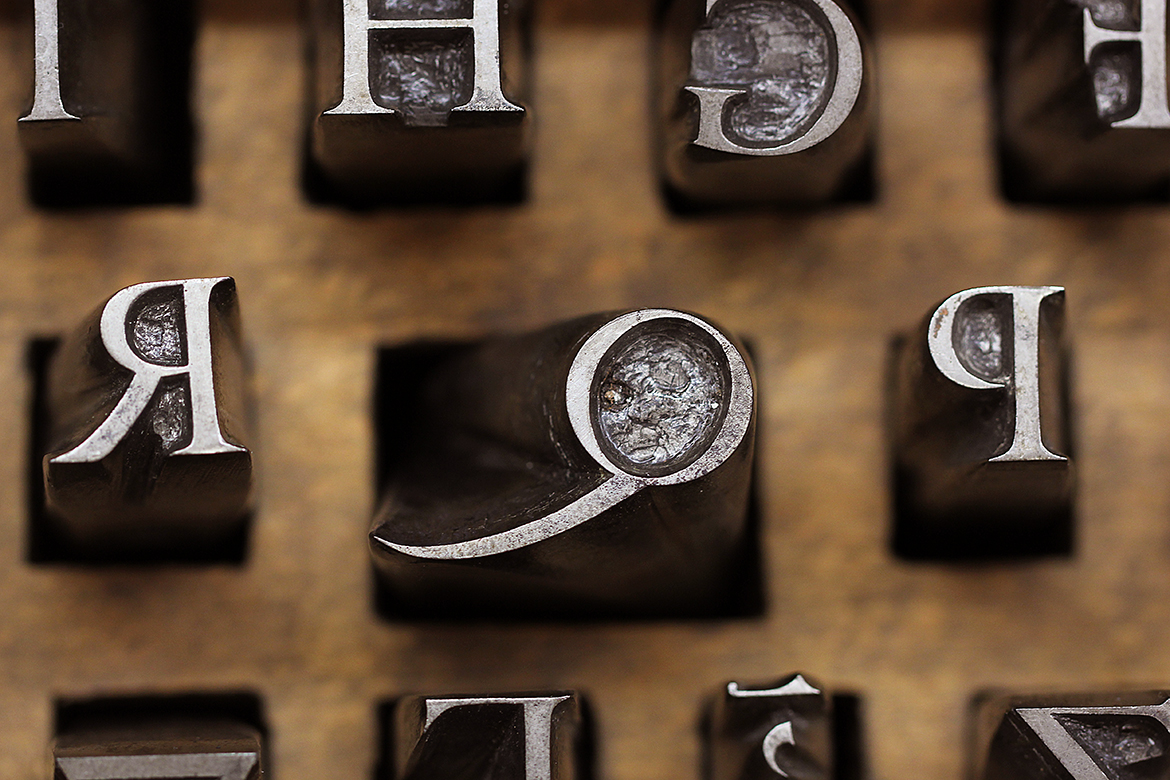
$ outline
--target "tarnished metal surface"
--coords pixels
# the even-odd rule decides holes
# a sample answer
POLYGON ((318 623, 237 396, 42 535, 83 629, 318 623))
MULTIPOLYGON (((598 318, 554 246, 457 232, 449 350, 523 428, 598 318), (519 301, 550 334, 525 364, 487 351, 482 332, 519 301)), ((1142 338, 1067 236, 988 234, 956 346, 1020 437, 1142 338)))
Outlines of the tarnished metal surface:
POLYGON ((1073 472, 1069 401, 1067 348, 1063 339, 1064 289, 1057 287, 983 287, 960 292, 943 301, 915 332, 897 342, 893 353, 891 415, 896 549, 911 557, 982 557, 1067 553, 1071 550, 1073 472))
POLYGON ((309 16, 313 43, 313 100, 308 165, 311 194, 317 198, 362 205, 389 201, 514 199, 522 195, 528 148, 527 3, 523 0, 381 0, 313 0, 309 16))
POLYGON ((378 780, 589 780, 587 745, 582 725, 581 698, 573 691, 495 695, 453 696, 407 696, 395 702, 392 751, 378 780))
POLYGON ((55 529, 62 554, 87 560, 107 557, 213 555, 222 544, 222 558, 238 557, 251 487, 251 454, 247 448, 245 393, 235 282, 228 277, 138 284, 118 292, 57 348, 48 372, 46 439, 43 465, 48 522, 55 529))
POLYGON ((710 444, 721 426, 730 392, 729 378, 722 369, 722 358, 703 341, 676 333, 662 332, 631 340, 611 351, 598 369, 599 387, 593 393, 594 419, 603 449, 628 471, 647 474, 668 473, 696 460, 710 444))
POLYGON ((1164 0, 1001 0, 997 21, 999 38, 996 59, 1003 186, 1007 196, 1023 200, 1091 201, 1153 198, 1163 200, 1170 195, 1170 105, 1168 101, 1166 7, 1164 0))
POLYGON ((803 7, 796 3, 762 1, 731 6, 697 31, 692 40, 691 81, 696 84, 717 85, 734 84, 747 86, 750 91, 746 99, 728 111, 729 130, 744 140, 762 145, 787 140, 820 109, 833 85, 830 80, 835 74, 835 47, 830 44, 830 32, 803 7))
POLYGON ((136 723, 124 723, 68 732, 57 737, 52 748, 55 776, 61 780, 244 780, 261 780, 264 776, 260 735, 252 728, 229 722, 191 720, 152 720, 136 723))
POLYGON ((702 318, 668 309, 581 318, 528 336, 495 339, 454 353, 428 376, 398 378, 421 383, 423 397, 412 437, 389 445, 406 449, 405 462, 391 475, 371 532, 371 546, 389 597, 400 609, 419 613, 628 614, 701 614, 736 608, 731 602, 744 585, 748 504, 754 436, 754 383, 749 363, 734 342, 702 318))
MULTIPOLYGON (((993 189, 985 1, 876 0, 871 6, 881 77, 880 143, 881 197, 874 203, 795 214, 724 214, 677 220, 661 210, 648 139, 649 4, 612 0, 546 0, 536 16, 538 133, 531 200, 521 209, 436 209, 353 214, 304 202, 293 160, 304 134, 303 41, 295 2, 206 0, 201 6, 198 106, 201 201, 193 207, 47 214, 26 203, 16 133, 0 134, 3 263, 0 413, 8 445, 0 449, 4 618, 0 632, 0 776, 14 780, 46 780, 53 696, 100 690, 248 685, 269 705, 273 770, 283 780, 368 777, 375 759, 374 708, 398 692, 506 691, 587 686, 598 717, 598 772, 609 780, 698 778, 697 703, 723 680, 763 681, 796 667, 865 693, 875 778, 965 778, 965 711, 972 691, 995 682, 1029 690, 1105 690, 1170 681, 1166 612, 1170 442, 1170 268, 1170 209, 1026 209, 1002 202, 993 189), (376 345, 524 331, 575 313, 665 304, 701 312, 750 341, 759 375, 759 460, 768 613, 750 620, 438 625, 381 620, 371 607, 367 530, 375 502, 370 397, 376 345), (141 280, 204 277, 222 270, 238 279, 258 393, 257 506, 248 565, 118 571, 23 565, 26 450, 31 382, 22 357, 28 338, 67 331, 108 293, 141 280), (883 360, 890 332, 911 327, 947 293, 986 283, 1066 286, 1076 352, 1079 555, 982 567, 906 563, 888 551, 881 405, 883 360)), ((14 57, 0 83, 13 122, 30 83, 14 57)), ((23 39, 1 18, 0 37, 10 48, 23 39)))
POLYGON ((812 203, 862 195, 870 183, 867 156, 871 131, 870 108, 874 79, 858 21, 846 8, 832 0, 707 0, 677 0, 665 6, 660 23, 657 67, 660 145, 665 184, 683 206, 765 203, 812 203))
POLYGON ((76 0, 36 0, 32 4, 32 28, 28 33, 33 82, 31 103, 18 122, 19 136, 28 158, 29 193, 41 204, 66 206, 123 203, 184 202, 192 198, 193 131, 189 107, 189 67, 193 33, 192 6, 187 0, 156 3, 145 0, 113 0, 97 4, 76 0))
POLYGON ((706 730, 707 770, 704 780, 777 780, 784 777, 793 780, 835 780, 833 712, 830 699, 820 685, 798 673, 767 685, 744 685, 728 682, 713 699, 706 730))
POLYGON ((973 706, 972 763, 974 780, 1130 780, 1165 777, 1170 770, 1170 693, 1162 691, 1116 693, 1027 695, 987 694, 977 698, 973 706))

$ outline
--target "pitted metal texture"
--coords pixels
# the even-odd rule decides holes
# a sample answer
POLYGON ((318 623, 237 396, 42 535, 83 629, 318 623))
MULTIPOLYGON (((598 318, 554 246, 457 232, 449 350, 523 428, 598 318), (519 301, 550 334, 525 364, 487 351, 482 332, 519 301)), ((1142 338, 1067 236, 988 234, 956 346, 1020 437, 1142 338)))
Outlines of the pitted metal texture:
POLYGON ((371 17, 379 19, 444 18, 469 18, 472 14, 471 0, 370 0, 369 7, 371 17))
POLYGON ((147 296, 132 310, 128 325, 131 346, 145 360, 156 365, 171 366, 181 366, 186 362, 183 332, 185 326, 183 321, 181 289, 177 287, 167 290, 158 290, 156 295, 147 296))
POLYGON ((1154 719, 1142 716, 1130 717, 1115 715, 1088 716, 1084 715, 1054 715, 1055 720, 1092 756, 1094 761, 1111 780, 1135 780, 1150 776, 1146 771, 1157 765, 1166 756, 1168 739, 1167 728, 1154 719))
POLYGON ((441 41, 417 39, 385 34, 371 42, 372 95, 379 105, 399 111, 408 124, 419 126, 445 125, 452 109, 467 102, 471 98, 472 64, 470 36, 464 35, 441 41))
POLYGON ((1107 122, 1123 118, 1140 98, 1141 79, 1139 70, 1140 62, 1130 53, 1121 50, 1108 53, 1098 53, 1093 57, 1091 67, 1094 95, 1098 117, 1107 122))
POLYGON ((597 424, 603 440, 625 468, 634 473, 657 473, 691 461, 707 448, 721 425, 727 394, 727 380, 718 356, 707 343, 686 329, 645 332, 615 346, 602 366, 596 405, 597 424))
POLYGON ((750 91, 747 99, 732 108, 727 119, 732 133, 750 143, 774 143, 791 137, 816 116, 823 106, 834 75, 829 35, 823 22, 801 4, 793 1, 761 0, 733 5, 725 10, 716 10, 709 25, 697 31, 692 42, 692 82, 707 86, 738 86, 750 91))
POLYGON ((970 301, 957 311, 954 332, 954 347, 961 362, 976 376, 989 381, 1004 378, 1006 371, 1003 334, 1006 324, 997 308, 984 302, 970 301))
POLYGON ((1096 22, 1100 25, 1116 29, 1136 29, 1139 23, 1137 11, 1135 5, 1127 0, 1069 0, 1072 5, 1089 10, 1096 22))

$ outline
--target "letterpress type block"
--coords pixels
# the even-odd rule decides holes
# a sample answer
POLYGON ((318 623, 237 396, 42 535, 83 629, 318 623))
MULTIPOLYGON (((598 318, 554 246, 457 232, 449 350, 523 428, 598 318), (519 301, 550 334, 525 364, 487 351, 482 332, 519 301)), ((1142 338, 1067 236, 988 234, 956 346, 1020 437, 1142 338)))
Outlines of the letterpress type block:
POLYGON ((175 696, 130 696, 61 701, 57 703, 55 737, 52 749, 54 777, 59 780, 260 780, 265 775, 261 705, 255 697, 245 694, 188 694, 175 696))
POLYGON ((48 370, 47 441, 42 461, 48 518, 67 547, 80 557, 189 554, 239 540, 247 518, 252 469, 245 424, 245 383, 235 282, 228 277, 142 283, 119 291, 58 346, 48 370))
MULTIPOLYGON (((410 416, 413 430, 391 444, 398 453, 370 532, 371 546, 390 610, 428 614, 610 615, 705 614, 726 609, 730 594, 742 586, 748 542, 746 529, 754 444, 754 380, 750 363, 735 341, 703 318, 677 311, 651 309, 586 317, 523 336, 497 338, 449 351, 421 380, 419 397, 380 412, 410 416)), ((411 378, 402 374, 387 381, 400 383, 411 378)))
POLYGON ((146 723, 73 732, 58 737, 53 746, 54 776, 60 780, 180 780, 260 780, 263 776, 260 736, 254 729, 238 724, 226 722, 177 721, 169 723, 146 723))
POLYGON ((84 205, 114 203, 183 202, 191 200, 193 134, 188 95, 193 26, 191 0, 102 0, 33 0, 33 84, 31 105, 18 122, 20 139, 27 154, 29 186, 34 200, 47 205, 84 205))
POLYGON ((1170 108, 1167 101, 1166 0, 1000 0, 998 15, 997 76, 1002 178, 1006 195, 1015 199, 1052 201, 1166 198, 1170 195, 1170 108))
POLYGON ((409 696, 398 701, 394 706, 392 765, 385 767, 380 780, 588 780, 580 698, 571 691, 489 696, 409 696))
POLYGON ((891 412, 895 502, 895 548, 908 557, 986 557, 1069 553, 1072 542, 1073 461, 1069 407, 1068 352, 1064 338, 1064 288, 1055 287, 1008 287, 980 287, 952 295, 927 317, 916 331, 897 343, 894 354, 891 412))
POLYGON ((1162 778, 1170 774, 1170 694, 1164 691, 1106 694, 1029 696, 985 695, 976 699, 973 715, 973 780, 1137 780, 1141 778, 1162 778))
POLYGON ((705 780, 773 780, 779 776, 798 780, 831 780, 835 779, 832 702, 822 689, 798 673, 773 685, 745 687, 733 682, 728 683, 714 699, 707 721, 707 771, 705 780))
POLYGON ((681 207, 745 204, 809 204, 867 196, 872 185, 870 157, 874 72, 863 30, 845 0, 667 0, 660 19, 657 51, 659 155, 665 187, 681 207))
POLYGON ((527 0, 312 0, 311 7, 314 82, 310 138, 309 182, 315 193, 325 199, 362 204, 399 201, 516 199, 522 193, 529 138, 527 54, 528 46, 527 0))

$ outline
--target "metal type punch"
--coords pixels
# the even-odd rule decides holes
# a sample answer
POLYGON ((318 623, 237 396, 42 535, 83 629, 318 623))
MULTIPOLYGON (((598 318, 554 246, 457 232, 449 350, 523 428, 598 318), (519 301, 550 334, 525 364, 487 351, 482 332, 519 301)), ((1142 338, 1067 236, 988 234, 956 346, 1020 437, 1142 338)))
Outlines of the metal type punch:
POLYGON ((859 703, 857 697, 845 694, 829 695, 818 682, 800 674, 793 674, 769 684, 749 685, 733 682, 726 683, 711 700, 704 719, 705 763, 704 780, 776 780, 781 777, 796 780, 860 780, 864 775, 861 745, 859 703))
POLYGON ((263 728, 252 722, 252 709, 259 713, 259 703, 245 695, 217 695, 196 694, 171 697, 163 696, 125 697, 72 701, 58 704, 56 735, 51 747, 53 776, 58 780, 261 780, 267 775, 263 728))
POLYGON ((875 74, 865 31, 847 0, 666 0, 658 22, 656 65, 659 162, 666 192, 681 208, 771 204, 808 205, 868 197, 872 189, 871 155, 875 74))
POLYGON ((212 555, 226 546, 243 545, 252 481, 252 459, 246 421, 244 367, 236 286, 232 279, 224 277, 143 283, 120 290, 57 346, 48 367, 43 471, 47 522, 70 557, 83 559, 162 558, 212 555))
POLYGON ((254 730, 235 724, 219 723, 179 722, 172 724, 140 724, 130 728, 100 728, 59 737, 53 747, 54 773, 59 780, 186 780, 190 778, 213 780, 259 780, 263 777, 259 736, 254 730))
POLYGON ((1025 201, 1110 201, 1144 199, 1166 200, 1170 195, 1170 109, 1167 86, 1166 0, 999 0, 997 18, 996 74, 1002 185, 1008 197, 1025 201))
POLYGON ((1073 541, 1073 492, 1075 475, 1069 406, 1069 354, 1064 334, 1064 288, 1003 286, 968 289, 945 299, 912 333, 895 343, 890 394, 890 429, 894 475, 894 546, 899 553, 910 558, 982 558, 1069 554, 1073 541))
POLYGON ((32 0, 32 74, 31 102, 18 122, 19 138, 27 156, 30 195, 40 205, 63 206, 189 202, 193 196, 193 124, 189 104, 191 53, 194 37, 193 4, 188 0, 104 0, 98 4, 81 0, 32 0))
POLYGON ((589 780, 589 757, 582 698, 572 690, 499 695, 407 696, 394 703, 387 759, 378 773, 378 780, 589 780))
POLYGON ((525 0, 334 0, 313 0, 310 4, 313 85, 307 174, 311 193, 319 199, 364 206, 390 202, 515 200, 523 195, 530 136, 528 55, 529 6, 525 0))
POLYGON ((418 397, 379 398, 383 414, 410 416, 410 429, 386 439, 394 458, 369 535, 386 611, 419 615, 616 616, 702 615, 723 612, 742 588, 751 553, 748 518, 754 446, 756 392, 752 366, 739 343, 702 317, 674 310, 648 309, 583 317, 533 333, 449 348, 421 372, 414 368, 391 371, 384 381, 396 390, 403 382, 418 381, 418 397))
POLYGON ((974 750, 970 777, 974 780, 1130 780, 1165 777, 1170 771, 1170 693, 1163 691, 1069 695, 1038 695, 1020 696, 997 693, 983 694, 974 701, 972 743, 974 750))

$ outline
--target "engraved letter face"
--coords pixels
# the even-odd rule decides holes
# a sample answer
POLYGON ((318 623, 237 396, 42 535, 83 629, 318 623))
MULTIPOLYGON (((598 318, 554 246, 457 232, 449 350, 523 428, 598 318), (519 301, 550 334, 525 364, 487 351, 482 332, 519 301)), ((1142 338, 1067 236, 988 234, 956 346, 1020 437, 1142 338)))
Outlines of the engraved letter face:
POLYGON ((58 0, 34 0, 34 31, 35 35, 34 68, 34 94, 33 103, 29 110, 20 120, 25 122, 49 120, 75 120, 80 118, 66 111, 61 94, 61 74, 59 44, 58 0))
POLYGON ((30 196, 40 204, 57 206, 173 202, 189 202, 193 190, 191 161, 193 134, 188 90, 191 34, 191 1, 108 0, 97 6, 87 0, 32 0, 33 84, 31 105, 16 124, 27 159, 30 196))
POLYGON ((422 777, 483 778, 490 780, 574 780, 577 758, 574 754, 579 715, 576 697, 569 692, 542 695, 454 697, 408 697, 397 704, 398 735, 398 778, 422 777))
POLYGON ((1154 694, 1088 697, 1092 700, 1109 702, 1103 706, 1064 706, 1018 707, 1008 710, 991 740, 984 780, 1000 780, 1053 777, 1052 763, 1062 768, 1072 780, 1134 780, 1138 778, 1165 777, 1170 768, 1170 702, 1125 705, 1125 701, 1150 701, 1154 694))
POLYGON ((42 445, 47 513, 63 555, 96 559, 151 556, 232 560, 240 556, 251 488, 252 464, 247 442, 244 369, 235 286, 229 277, 143 283, 121 290, 56 348, 47 374, 45 438, 42 445))
POLYGON ((375 396, 380 425, 379 450, 405 453, 388 468, 368 539, 383 591, 378 605, 387 612, 463 615, 712 615, 727 609, 741 576, 754 454, 754 381, 749 361, 732 339, 702 317, 671 309, 587 315, 528 333, 493 337, 475 343, 432 348, 421 363, 413 346, 383 353, 375 396))
POLYGON ((221 283, 232 283, 226 278, 140 284, 124 289, 110 299, 100 318, 100 339, 111 359, 134 375, 113 410, 83 442, 50 460, 55 464, 97 462, 109 455, 137 422, 165 380, 185 380, 185 392, 179 384, 168 384, 159 400, 165 410, 154 426, 166 446, 181 445, 168 453, 174 455, 204 455, 246 451, 225 440, 220 428, 212 363, 210 304, 212 290, 221 283))
POLYGON ((527 96, 527 0, 311 0, 316 58, 314 65, 314 100, 317 113, 310 132, 311 195, 352 205, 412 202, 515 200, 523 196, 529 142, 527 96))
POLYGON ((452 112, 524 112, 523 108, 506 99, 502 86, 499 0, 336 0, 343 3, 343 94, 340 102, 325 114, 381 114, 398 112, 408 125, 446 125, 452 112))
POLYGON ((713 708, 708 738, 712 769, 711 780, 776 780, 780 778, 796 778, 800 780, 827 780, 832 776, 831 717, 827 696, 798 673, 774 686, 747 689, 734 682, 729 682, 713 708))
POLYGON ((699 29, 692 40, 691 82, 684 88, 699 100, 699 125, 695 145, 743 155, 772 156, 791 154, 810 148, 831 136, 847 119, 860 94, 863 72, 861 43, 851 20, 833 0, 707 0, 707 25, 699 29))
POLYGON ((1134 19, 1126 3, 1103 0, 1078 0, 1073 4, 1083 7, 1084 42, 1084 62, 1091 68, 1098 116, 1115 128, 1170 128, 1170 106, 1168 102, 1166 59, 1166 0, 1140 0, 1140 19, 1134 19))
POLYGON ((703 477, 725 463, 745 439, 753 418, 754 396, 750 371, 742 355, 720 331, 696 316, 669 310, 642 310, 618 317, 597 329, 581 346, 570 367, 565 390, 568 418, 579 443, 605 474, 600 484, 572 502, 536 520, 502 532, 451 544, 424 546, 403 545, 375 536, 375 543, 409 556, 452 560, 484 557, 527 547, 571 530, 619 504, 647 487, 682 484, 703 477))
POLYGON ((1014 429, 1008 450, 992 458, 992 462, 1023 461, 1064 461, 1065 457, 1051 451, 1043 441, 1041 419, 1040 340, 1042 306, 1046 301, 1063 302, 1063 287, 984 287, 964 291, 951 296, 936 310, 929 324, 927 338, 930 355, 939 371, 950 381, 965 388, 1011 393, 1015 406, 1014 429), (1006 299, 1011 304, 1000 307, 997 302, 1006 299))

